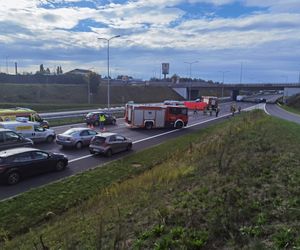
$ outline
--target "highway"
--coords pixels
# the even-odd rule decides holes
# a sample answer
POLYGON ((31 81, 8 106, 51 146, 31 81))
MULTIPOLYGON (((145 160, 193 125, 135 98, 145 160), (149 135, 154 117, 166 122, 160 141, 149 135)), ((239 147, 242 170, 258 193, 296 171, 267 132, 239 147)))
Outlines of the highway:
POLYGON ((266 108, 267 113, 273 116, 275 116, 279 118, 294 122, 300 124, 300 115, 295 114, 287 111, 283 109, 279 106, 275 104, 268 104, 267 103, 266 108))
MULTIPOLYGON (((0 187, 0 200, 15 196, 31 189, 51 183, 86 170, 101 166, 110 161, 123 157, 128 154, 130 154, 161 143, 166 140, 195 131, 231 117, 230 108, 232 102, 220 104, 221 110, 217 118, 213 112, 213 116, 203 115, 203 113, 199 113, 195 115, 190 111, 189 122, 187 127, 180 130, 160 129, 147 130, 141 129, 131 129, 127 128, 124 122, 124 119, 118 119, 117 125, 106 126, 106 131, 119 133, 133 140, 133 150, 129 152, 125 152, 120 154, 114 155, 110 158, 102 156, 91 156, 87 147, 79 150, 62 148, 54 142, 49 144, 45 143, 36 144, 36 148, 53 152, 59 152, 67 155, 69 162, 69 166, 64 172, 55 172, 37 176, 23 180, 15 186, 9 186, 2 184, 0 187)), ((257 107, 263 108, 264 104, 243 103, 237 103, 237 106, 241 106, 242 110, 245 110, 257 107)), ((56 127, 54 128, 57 134, 61 133, 72 127, 81 127, 86 125, 82 123, 82 124, 69 125, 56 127)), ((99 127, 94 129, 99 132, 99 127)))

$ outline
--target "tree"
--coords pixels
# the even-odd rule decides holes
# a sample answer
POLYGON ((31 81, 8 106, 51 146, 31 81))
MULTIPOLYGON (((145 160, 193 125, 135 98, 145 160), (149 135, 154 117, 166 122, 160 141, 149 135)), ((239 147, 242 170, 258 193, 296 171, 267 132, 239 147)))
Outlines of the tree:
POLYGON ((94 94, 95 93, 97 93, 99 84, 100 84, 100 80, 101 80, 99 75, 94 72, 90 72, 88 75, 87 80, 90 86, 90 92, 94 94))
POLYGON ((44 73, 45 71, 43 64, 40 64, 40 73, 44 73))

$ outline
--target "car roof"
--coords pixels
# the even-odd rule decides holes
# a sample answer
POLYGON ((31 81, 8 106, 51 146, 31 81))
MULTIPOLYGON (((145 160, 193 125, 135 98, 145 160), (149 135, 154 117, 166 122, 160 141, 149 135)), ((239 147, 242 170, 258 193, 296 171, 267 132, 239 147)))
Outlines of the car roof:
POLYGON ((8 131, 12 131, 13 132, 12 130, 4 128, 0 128, 0 132, 8 131))
POLYGON ((115 135, 117 135, 117 133, 105 132, 104 133, 100 133, 94 136, 101 137, 107 137, 115 135))
POLYGON ((75 128, 71 128, 66 131, 74 130, 72 131, 77 131, 90 130, 89 128, 81 127, 73 127, 75 128))
POLYGON ((26 147, 21 147, 17 148, 9 149, 1 151, 0 152, 0 157, 9 157, 9 156, 21 153, 29 152, 40 151, 39 149, 26 147))

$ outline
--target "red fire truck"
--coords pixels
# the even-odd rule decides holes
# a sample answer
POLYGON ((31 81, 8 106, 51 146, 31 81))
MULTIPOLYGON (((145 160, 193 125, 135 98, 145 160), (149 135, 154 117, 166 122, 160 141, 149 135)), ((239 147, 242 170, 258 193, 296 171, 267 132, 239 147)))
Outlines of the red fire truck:
POLYGON ((179 129, 187 125, 188 121, 188 109, 184 106, 169 105, 149 104, 138 104, 128 103, 125 107, 125 121, 129 127, 136 128, 144 128, 148 129, 157 128, 166 128, 166 127, 179 129))
POLYGON ((218 98, 213 96, 202 96, 201 98, 194 101, 185 101, 184 104, 188 109, 196 110, 200 110, 202 111, 206 109, 209 109, 216 110, 216 109, 218 106, 218 98))

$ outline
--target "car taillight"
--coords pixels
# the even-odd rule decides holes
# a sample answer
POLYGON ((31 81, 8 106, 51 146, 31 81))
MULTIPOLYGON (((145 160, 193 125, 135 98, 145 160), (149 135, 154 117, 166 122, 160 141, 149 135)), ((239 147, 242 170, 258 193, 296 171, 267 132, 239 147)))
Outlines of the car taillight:
POLYGON ((6 167, 5 166, 1 166, 0 164, 0 173, 3 173, 6 169, 6 167))

